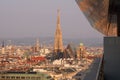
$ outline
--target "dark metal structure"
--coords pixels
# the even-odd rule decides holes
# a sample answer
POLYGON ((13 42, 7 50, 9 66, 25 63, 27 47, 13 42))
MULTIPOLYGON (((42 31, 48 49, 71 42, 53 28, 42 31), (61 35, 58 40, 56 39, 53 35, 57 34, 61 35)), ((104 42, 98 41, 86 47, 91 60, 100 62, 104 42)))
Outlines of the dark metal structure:
POLYGON ((119 30, 120 24, 119 20, 120 18, 120 14, 119 16, 120 10, 120 0, 76 0, 77 3, 82 11, 85 15, 92 26, 93 27, 99 31, 100 32, 106 35, 107 36, 120 36, 120 28, 119 30))
POLYGON ((97 80, 120 80, 120 62, 119 64, 120 58, 120 48, 119 50, 120 46, 120 0, 76 0, 77 3, 81 10, 85 15, 92 26, 93 27, 99 31, 100 32, 107 36, 107 37, 104 38, 104 55, 101 64, 100 62, 100 66, 98 70, 98 75, 96 79, 97 80), (104 79, 103 77, 104 75, 104 79))
POLYGON ((112 21, 116 21, 113 23, 117 23, 117 36, 120 36, 120 0, 109 0, 109 4, 108 13, 108 19, 109 23, 112 23, 112 21))

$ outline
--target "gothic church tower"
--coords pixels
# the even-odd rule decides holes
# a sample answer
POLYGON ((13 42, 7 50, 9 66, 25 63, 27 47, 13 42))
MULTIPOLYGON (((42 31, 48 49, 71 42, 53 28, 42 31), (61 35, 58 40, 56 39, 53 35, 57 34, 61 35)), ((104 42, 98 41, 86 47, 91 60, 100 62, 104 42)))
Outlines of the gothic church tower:
POLYGON ((58 9, 57 14, 58 14, 57 19, 57 27, 56 25, 57 28, 56 29, 54 41, 54 51, 57 52, 63 52, 63 47, 62 34, 60 23, 60 11, 58 9))

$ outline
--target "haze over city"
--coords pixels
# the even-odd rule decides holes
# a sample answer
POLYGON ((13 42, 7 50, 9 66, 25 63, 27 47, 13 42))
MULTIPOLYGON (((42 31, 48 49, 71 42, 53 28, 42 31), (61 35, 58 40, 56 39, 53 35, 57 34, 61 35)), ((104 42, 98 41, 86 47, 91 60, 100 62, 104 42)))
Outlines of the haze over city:
MULTIPOLYGON (((98 22, 95 20, 99 19, 93 16, 95 15, 89 17, 93 17, 95 21, 95 23, 90 25, 90 24, 82 12, 85 14, 85 11, 81 11, 82 9, 80 11, 80 4, 82 3, 84 7, 88 7, 86 9, 90 8, 86 5, 86 0, 0 0, 0 80, 100 80, 99 75, 101 76, 102 69, 103 51, 103 34, 97 31, 97 30, 102 29, 100 26, 99 29, 98 28, 98 22), (94 25, 96 29, 93 28, 94 25)), ((106 33, 109 31, 108 28, 107 29, 106 33)), ((87 12, 89 14, 93 14, 88 12, 87 12)), ((99 13, 97 16, 98 17, 99 13)))
POLYGON ((35 37, 54 37, 54 35, 56 28, 57 13, 57 9, 60 9, 62 34, 63 34, 63 38, 81 39, 82 38, 102 38, 103 36, 103 35, 91 27, 89 23, 80 10, 78 6, 74 0, 34 0, 0 0, 0 37, 3 38, 16 38, 35 37))

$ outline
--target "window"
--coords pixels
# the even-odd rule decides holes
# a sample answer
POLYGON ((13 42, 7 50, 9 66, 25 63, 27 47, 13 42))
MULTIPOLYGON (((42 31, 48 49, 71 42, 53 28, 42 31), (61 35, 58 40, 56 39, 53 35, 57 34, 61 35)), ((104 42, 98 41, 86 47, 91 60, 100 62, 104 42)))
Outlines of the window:
POLYGON ((11 79, 15 79, 15 76, 11 76, 11 79))
POLYGON ((30 77, 26 77, 26 79, 30 79, 30 77))
POLYGON ((25 79, 25 77, 21 77, 21 79, 25 79))
POLYGON ((31 79, 35 79, 35 77, 31 77, 31 79))
POLYGON ((17 75, 16 79, 20 79, 19 75, 18 77, 17 75))
POLYGON ((10 77, 8 76, 6 76, 6 79, 10 79, 10 77))
POLYGON ((3 79, 5 79, 5 76, 0 77, 3 79))
POLYGON ((36 80, 41 80, 41 77, 36 77, 36 80))

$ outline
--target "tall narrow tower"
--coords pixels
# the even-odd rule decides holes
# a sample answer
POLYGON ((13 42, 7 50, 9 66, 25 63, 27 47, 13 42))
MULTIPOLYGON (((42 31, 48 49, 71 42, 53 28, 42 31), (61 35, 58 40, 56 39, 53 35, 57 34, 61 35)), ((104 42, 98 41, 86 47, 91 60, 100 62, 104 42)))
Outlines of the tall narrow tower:
POLYGON ((36 39, 36 44, 35 42, 34 50, 35 52, 39 52, 40 50, 40 46, 39 42, 40 44, 39 39, 36 39))
POLYGON ((5 45, 3 40, 1 52, 3 54, 5 54, 5 45))
POLYGON ((62 37, 62 33, 60 25, 60 11, 58 9, 57 14, 58 14, 57 19, 57 26, 55 34, 54 45, 54 51, 57 52, 63 52, 63 44, 62 37))

